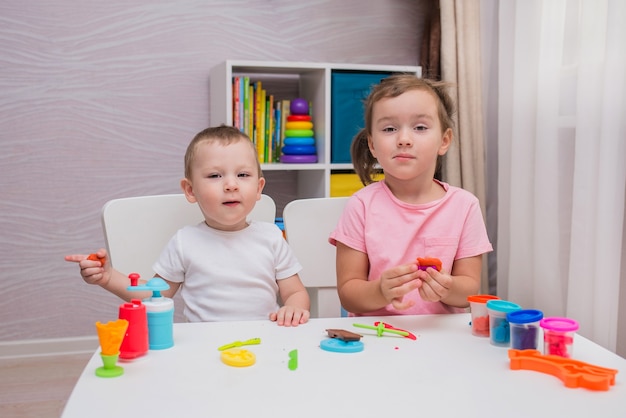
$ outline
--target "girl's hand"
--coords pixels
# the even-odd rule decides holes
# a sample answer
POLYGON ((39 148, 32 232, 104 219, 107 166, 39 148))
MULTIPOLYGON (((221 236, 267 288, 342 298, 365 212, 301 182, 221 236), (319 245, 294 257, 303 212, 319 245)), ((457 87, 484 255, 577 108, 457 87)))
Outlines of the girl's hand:
POLYGON ((296 307, 290 306, 283 306, 276 312, 270 314, 269 319, 274 322, 276 322, 280 326, 297 326, 307 322, 310 316, 310 312, 308 310, 296 307))
POLYGON ((90 255, 86 255, 78 254, 65 256, 65 260, 69 262, 74 262, 78 264, 80 268, 80 272, 81 276, 86 283, 95 285, 106 286, 111 278, 111 266, 108 260, 106 249, 101 249, 95 253, 96 257, 90 257, 90 255), (100 260, 104 260, 104 264, 100 261, 100 260))
POLYGON ((438 302, 444 299, 450 295, 453 280, 451 275, 443 270, 439 272, 433 268, 429 268, 425 271, 420 271, 419 277, 423 283, 419 290, 420 295, 423 300, 431 302, 438 302))
POLYGON ((411 263, 392 268, 383 272, 380 279, 380 290, 383 296, 395 309, 402 310, 410 308, 415 303, 412 301, 404 301, 403 296, 416 289, 420 289, 422 285, 421 280, 419 280, 419 271, 416 263, 411 263))

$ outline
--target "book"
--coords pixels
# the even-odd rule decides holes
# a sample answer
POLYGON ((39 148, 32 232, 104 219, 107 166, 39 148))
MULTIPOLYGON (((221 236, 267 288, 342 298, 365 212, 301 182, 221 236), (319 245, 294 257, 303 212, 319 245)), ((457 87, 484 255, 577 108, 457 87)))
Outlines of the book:
POLYGON ((241 129, 240 118, 240 113, 239 115, 240 107, 240 77, 236 75, 233 79, 232 84, 233 106, 232 114, 233 120, 233 126, 237 128, 241 129))

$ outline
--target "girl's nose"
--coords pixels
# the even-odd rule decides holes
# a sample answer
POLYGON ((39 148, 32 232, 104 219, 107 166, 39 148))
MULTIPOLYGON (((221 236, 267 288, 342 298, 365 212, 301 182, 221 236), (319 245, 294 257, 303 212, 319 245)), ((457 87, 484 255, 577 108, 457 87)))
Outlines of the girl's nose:
POLYGON ((398 141, 397 139, 398 146, 411 146, 413 141, 412 138, 410 130, 404 129, 400 129, 398 132, 398 141))

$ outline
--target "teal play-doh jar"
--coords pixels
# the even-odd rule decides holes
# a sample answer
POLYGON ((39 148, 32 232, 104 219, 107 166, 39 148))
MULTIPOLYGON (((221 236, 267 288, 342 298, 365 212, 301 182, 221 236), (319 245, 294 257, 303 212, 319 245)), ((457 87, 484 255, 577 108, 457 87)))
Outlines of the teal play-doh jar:
POLYGON ((520 305, 504 300, 489 300, 486 305, 489 315, 490 337, 490 344, 497 346, 506 347, 510 346, 510 326, 506 315, 511 312, 517 311, 523 309, 520 305))

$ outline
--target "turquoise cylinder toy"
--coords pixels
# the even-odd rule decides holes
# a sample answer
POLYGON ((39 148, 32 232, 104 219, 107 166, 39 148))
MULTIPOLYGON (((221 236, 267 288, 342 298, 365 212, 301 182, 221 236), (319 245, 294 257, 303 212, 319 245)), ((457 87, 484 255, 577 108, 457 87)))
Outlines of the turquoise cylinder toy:
POLYGON ((131 286, 128 289, 133 291, 148 290, 153 292, 152 297, 142 301, 146 308, 149 343, 149 350, 160 350, 170 348, 174 345, 173 336, 174 308, 174 304, 173 299, 161 296, 161 291, 169 289, 169 285, 162 279, 157 277, 150 279, 145 285, 131 286))

